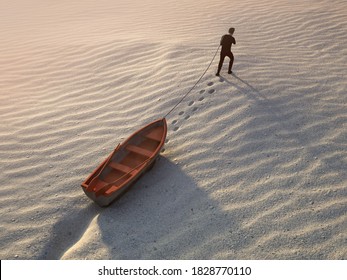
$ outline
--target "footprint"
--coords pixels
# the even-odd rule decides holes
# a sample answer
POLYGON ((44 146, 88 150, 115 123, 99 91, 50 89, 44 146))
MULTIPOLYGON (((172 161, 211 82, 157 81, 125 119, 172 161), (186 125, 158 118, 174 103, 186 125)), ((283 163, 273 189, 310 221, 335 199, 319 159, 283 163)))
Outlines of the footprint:
POLYGON ((166 138, 165 143, 169 143, 169 139, 167 139, 166 138))
POLYGON ((220 82, 224 82, 224 80, 221 76, 219 80, 220 82))
POLYGON ((215 89, 212 89, 208 91, 209 94, 213 94, 215 91, 215 89))
POLYGON ((190 101, 188 104, 188 106, 192 106, 194 103, 194 101, 190 101))
POLYGON ((176 126, 176 128, 175 126, 173 130, 176 131, 180 128, 176 126))
POLYGON ((190 117, 188 114, 186 117, 185 115, 185 120, 189 119, 190 117))
POLYGON ((178 113, 180 114, 178 115, 183 115, 184 113, 184 111, 182 111, 178 113))
POLYGON ((201 97, 197 100, 202 101, 204 100, 204 97, 201 97))
POLYGON ((173 119, 172 124, 176 124, 177 122, 177 120, 174 120, 173 119))
POLYGON ((206 91, 204 90, 202 90, 201 89, 200 94, 202 94, 206 91))
POLYGON ((191 110, 194 112, 198 110, 198 107, 195 107, 191 110))
POLYGON ((206 85, 211 86, 215 83, 211 82, 210 82, 206 85))

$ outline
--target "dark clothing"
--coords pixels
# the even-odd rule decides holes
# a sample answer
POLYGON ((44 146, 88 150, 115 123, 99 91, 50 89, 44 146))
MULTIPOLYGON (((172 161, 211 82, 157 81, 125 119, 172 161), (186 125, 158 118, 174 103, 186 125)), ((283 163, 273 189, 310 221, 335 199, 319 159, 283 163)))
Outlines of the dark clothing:
POLYGON ((228 73, 231 73, 232 65, 233 67, 234 58, 233 54, 230 50, 228 53, 226 52, 221 51, 220 55, 220 59, 218 67, 218 69, 217 73, 219 74, 221 70, 225 57, 228 56, 230 59, 228 71, 228 73))
POLYGON ((227 55, 230 59, 228 71, 230 74, 233 65, 234 59, 233 53, 231 52, 231 48, 232 44, 236 44, 235 38, 231 35, 229 34, 225 34, 227 35, 223 35, 221 39, 220 44, 222 46, 220 55, 220 59, 217 72, 217 74, 218 76, 220 72, 225 58, 227 55))
POLYGON ((232 44, 236 44, 235 38, 231 35, 229 34, 225 34, 227 35, 223 35, 221 39, 220 44, 222 47, 222 53, 223 51, 226 52, 231 52, 231 48, 232 44))

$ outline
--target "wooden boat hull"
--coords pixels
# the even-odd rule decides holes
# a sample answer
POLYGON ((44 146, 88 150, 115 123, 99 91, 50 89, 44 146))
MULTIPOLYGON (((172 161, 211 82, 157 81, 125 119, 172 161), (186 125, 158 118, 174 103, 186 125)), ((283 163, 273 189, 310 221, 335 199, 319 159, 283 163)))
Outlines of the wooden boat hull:
POLYGON ((81 185, 83 190, 87 196, 101 206, 107 206, 129 189, 131 185, 135 183, 139 178, 143 174, 150 169, 153 165, 164 145, 167 132, 167 126, 165 118, 151 123, 140 129, 133 134, 113 151, 91 174, 81 185))

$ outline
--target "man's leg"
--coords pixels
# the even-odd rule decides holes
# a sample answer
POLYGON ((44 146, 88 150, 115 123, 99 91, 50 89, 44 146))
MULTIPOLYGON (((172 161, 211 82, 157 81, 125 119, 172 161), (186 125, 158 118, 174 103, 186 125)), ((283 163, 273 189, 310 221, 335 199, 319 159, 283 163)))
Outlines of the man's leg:
POLYGON ((225 54, 220 53, 222 54, 220 54, 220 59, 217 72, 216 75, 219 76, 223 63, 224 62, 225 54))
POLYGON ((230 59, 228 73, 231 74, 232 72, 232 65, 233 67, 234 58, 233 53, 230 53, 229 56, 230 59))

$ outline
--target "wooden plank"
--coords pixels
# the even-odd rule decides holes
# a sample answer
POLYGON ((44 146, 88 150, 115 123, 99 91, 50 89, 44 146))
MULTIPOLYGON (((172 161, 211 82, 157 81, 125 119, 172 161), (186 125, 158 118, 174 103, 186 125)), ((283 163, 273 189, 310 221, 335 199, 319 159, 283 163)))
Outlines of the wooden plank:
POLYGON ((161 141, 163 136, 162 133, 161 129, 159 128, 160 129, 156 128, 158 129, 153 130, 149 133, 146 135, 145 136, 146 138, 159 142, 161 141))
POLYGON ((116 162, 111 161, 109 165, 111 167, 116 170, 120 171, 126 174, 127 173, 132 173, 130 172, 134 169, 130 167, 116 162))
POLYGON ((98 192, 99 190, 104 188, 104 185, 105 187, 108 183, 98 178, 95 180, 97 180, 95 185, 93 186, 93 190, 94 192, 98 192))
POLYGON ((126 148, 127 150, 144 156, 149 158, 150 157, 153 155, 153 152, 136 146, 134 145, 130 145, 126 146, 126 148))

